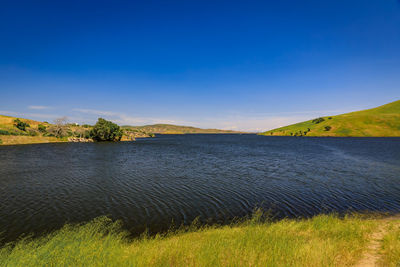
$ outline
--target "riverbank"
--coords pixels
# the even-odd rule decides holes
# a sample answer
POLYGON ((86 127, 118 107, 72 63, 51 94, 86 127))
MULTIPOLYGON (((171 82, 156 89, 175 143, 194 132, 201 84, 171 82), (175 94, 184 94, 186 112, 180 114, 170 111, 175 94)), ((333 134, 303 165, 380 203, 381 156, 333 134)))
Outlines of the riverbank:
POLYGON ((44 237, 31 240, 25 239, 0 249, 0 265, 5 266, 65 265, 76 266, 96 266, 100 265, 119 266, 254 266, 351 266, 363 262, 364 258, 371 254, 380 256, 375 259, 377 266, 396 266, 400 261, 400 220, 356 215, 339 218, 334 215, 321 215, 305 220, 284 220, 272 223, 264 220, 257 213, 249 220, 227 226, 189 227, 153 237, 143 236, 139 239, 129 240, 127 232, 121 230, 120 224, 105 218, 98 218, 88 224, 77 226, 68 225, 61 229, 44 237), (371 241, 377 231, 381 231, 384 223, 385 229, 378 242, 379 246, 371 249, 371 241))

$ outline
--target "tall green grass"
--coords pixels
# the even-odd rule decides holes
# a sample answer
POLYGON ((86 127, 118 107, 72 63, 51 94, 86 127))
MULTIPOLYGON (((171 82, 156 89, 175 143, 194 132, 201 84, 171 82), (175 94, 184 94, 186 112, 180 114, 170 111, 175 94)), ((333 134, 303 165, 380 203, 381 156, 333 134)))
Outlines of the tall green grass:
POLYGON ((263 220, 257 214, 252 219, 226 226, 194 226, 171 231, 165 234, 151 237, 145 235, 133 240, 128 239, 128 233, 121 229, 121 224, 104 217, 98 218, 84 225, 67 225, 61 229, 41 238, 31 239, 23 239, 0 249, 0 265, 5 266, 58 266, 62 265, 75 266, 97 266, 101 265, 114 266, 254 266, 320 266, 351 265, 357 261, 366 245, 368 240, 368 235, 377 227, 377 220, 365 219, 355 216, 342 218, 332 215, 322 215, 306 220, 284 220, 273 223, 263 220))
POLYGON ((390 223, 390 225, 388 229, 388 233, 385 236, 383 240, 382 249, 381 254, 382 252, 382 258, 381 262, 380 262, 382 266, 400 266, 400 220, 398 220, 390 223))

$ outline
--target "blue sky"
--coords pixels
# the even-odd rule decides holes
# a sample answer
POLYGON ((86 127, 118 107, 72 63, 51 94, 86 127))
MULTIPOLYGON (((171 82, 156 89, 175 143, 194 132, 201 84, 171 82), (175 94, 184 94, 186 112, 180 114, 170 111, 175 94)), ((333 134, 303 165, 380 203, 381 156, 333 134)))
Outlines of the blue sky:
POLYGON ((339 0, 313 1, 283 0, 279 1, 1 1, 0 12, 0 114, 11 115, 50 121, 57 117, 67 116, 71 122, 92 123, 100 116, 122 124, 139 125, 157 123, 169 123, 214 128, 260 131, 324 115, 330 115, 372 107, 400 99, 400 0, 339 0))

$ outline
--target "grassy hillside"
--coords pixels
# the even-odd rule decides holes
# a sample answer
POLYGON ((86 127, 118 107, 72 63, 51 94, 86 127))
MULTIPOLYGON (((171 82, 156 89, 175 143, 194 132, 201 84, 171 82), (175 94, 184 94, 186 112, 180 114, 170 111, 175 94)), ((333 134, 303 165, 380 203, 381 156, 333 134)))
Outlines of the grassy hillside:
POLYGON ((275 129, 262 133, 262 135, 292 136, 331 136, 344 137, 348 136, 363 137, 391 137, 400 136, 400 100, 376 108, 354 112, 344 114, 335 116, 323 117, 275 129))
POLYGON ((125 126, 122 128, 127 128, 129 129, 147 132, 163 134, 186 134, 207 133, 239 133, 237 132, 228 130, 208 129, 204 129, 187 126, 182 126, 166 124, 153 124, 155 125, 135 126, 125 126))
POLYGON ((60 142, 64 142, 68 139, 62 139, 51 136, 44 136, 40 133, 38 129, 38 125, 43 125, 49 128, 50 124, 46 122, 41 122, 33 120, 27 119, 19 118, 22 122, 28 123, 31 127, 28 127, 26 131, 22 131, 14 126, 14 120, 18 118, 14 117, 1 115, 0 116, 0 145, 16 144, 39 143, 60 142))
POLYGON ((172 231, 168 234, 152 237, 144 236, 138 239, 130 240, 118 224, 106 218, 99 218, 87 224, 79 226, 67 225, 62 229, 41 238, 21 240, 14 244, 10 244, 0 249, 0 266, 161 266, 351 266, 369 256, 365 253, 379 253, 380 257, 377 263, 383 266, 396 266, 400 261, 399 232, 400 220, 393 221, 390 226, 396 230, 388 232, 379 227, 388 223, 380 219, 364 219, 358 216, 351 216, 341 219, 332 215, 320 215, 308 220, 284 220, 273 223, 260 220, 257 216, 248 221, 228 226, 192 227, 186 230, 172 231), (369 252, 370 243, 375 233, 383 230, 382 245, 369 252))

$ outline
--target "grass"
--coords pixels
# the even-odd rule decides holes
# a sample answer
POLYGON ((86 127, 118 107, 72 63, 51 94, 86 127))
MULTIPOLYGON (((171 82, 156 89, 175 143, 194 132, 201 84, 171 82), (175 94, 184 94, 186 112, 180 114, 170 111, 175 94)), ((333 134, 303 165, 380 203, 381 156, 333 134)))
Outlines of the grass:
POLYGON ((26 144, 47 143, 61 142, 65 142, 68 140, 65 138, 48 137, 42 136, 19 136, 5 135, 1 135, 1 138, 2 142, 0 142, 0 144, 5 145, 11 145, 26 144))
POLYGON ((67 225, 61 229, 46 236, 34 239, 23 239, 0 249, 0 265, 5 266, 57 266, 61 265, 76 266, 98 266, 102 265, 115 266, 268 266, 348 266, 356 263, 361 256, 367 245, 370 234, 376 229, 379 222, 375 219, 364 219, 359 216, 348 216, 344 218, 340 218, 334 215, 320 215, 310 219, 298 220, 284 220, 273 223, 261 220, 257 213, 252 219, 226 226, 215 226, 191 227, 170 232, 166 234, 152 237, 146 236, 130 240, 127 232, 123 231, 120 224, 104 217, 98 218, 91 222, 83 225, 67 225))
POLYGON ((381 265, 384 266, 391 266, 395 267, 400 265, 400 220, 395 221, 397 222, 392 222, 389 227, 388 232, 388 233, 384 238, 383 240, 381 253, 382 255, 381 265))
POLYGON ((360 111, 334 116, 323 117, 324 121, 316 123, 311 120, 275 129, 262 133, 262 135, 288 136, 295 135, 310 136, 330 136, 343 137, 347 136, 372 137, 400 137, 400 100, 393 102, 376 108, 360 111), (331 127, 331 129, 327 130, 327 126, 331 127))

